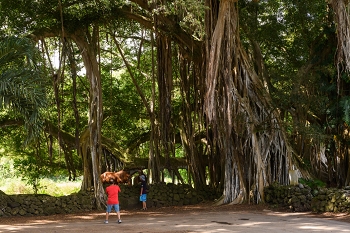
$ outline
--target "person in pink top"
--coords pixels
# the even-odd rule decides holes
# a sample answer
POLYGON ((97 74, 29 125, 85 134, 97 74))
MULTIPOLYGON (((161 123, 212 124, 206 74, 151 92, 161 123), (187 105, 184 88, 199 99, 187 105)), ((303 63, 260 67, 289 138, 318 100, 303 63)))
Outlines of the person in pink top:
POLYGON ((108 197, 107 202, 106 218, 105 222, 107 225, 108 221, 109 215, 112 210, 113 206, 118 216, 118 221, 116 222, 120 223, 122 222, 120 218, 119 199, 119 192, 121 192, 121 191, 120 187, 116 184, 115 183, 114 179, 110 179, 109 182, 111 185, 106 188, 106 193, 108 197))

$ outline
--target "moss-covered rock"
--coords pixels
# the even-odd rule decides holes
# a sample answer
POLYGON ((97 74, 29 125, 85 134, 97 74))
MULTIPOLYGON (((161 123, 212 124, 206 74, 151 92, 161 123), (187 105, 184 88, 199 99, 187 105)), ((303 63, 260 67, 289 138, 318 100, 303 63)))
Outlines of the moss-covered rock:
POLYGON ((308 211, 312 210, 314 212, 346 212, 350 213, 350 190, 342 189, 330 189, 322 188, 313 190, 306 185, 292 186, 282 186, 274 184, 264 189, 265 193, 265 202, 269 204, 274 206, 285 207, 291 209, 295 211, 308 211))

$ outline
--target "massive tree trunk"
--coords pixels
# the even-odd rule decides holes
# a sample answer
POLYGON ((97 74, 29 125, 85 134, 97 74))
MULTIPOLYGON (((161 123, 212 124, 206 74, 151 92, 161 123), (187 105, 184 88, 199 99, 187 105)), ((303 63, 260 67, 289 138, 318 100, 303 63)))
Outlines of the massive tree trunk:
POLYGON ((157 55, 158 75, 159 103, 160 108, 159 119, 161 127, 160 128, 160 133, 163 151, 165 155, 165 167, 170 170, 170 165, 169 160, 170 156, 174 153, 174 145, 172 137, 173 135, 173 125, 171 120, 172 108, 172 55, 171 40, 169 37, 159 34, 158 34, 156 39, 158 51, 157 55))
MULTIPOLYGON (((100 164, 102 152, 101 147, 101 133, 103 116, 102 101, 102 95, 101 80, 97 58, 98 44, 98 26, 94 27, 91 35, 88 30, 81 29, 71 36, 76 43, 81 51, 82 56, 85 68, 86 68, 86 75, 89 80, 90 84, 89 113, 88 123, 90 135, 89 148, 91 154, 93 182, 96 201, 96 208, 101 209, 105 204, 105 198, 103 186, 100 180, 101 169, 100 168, 100 164)), ((81 153, 87 153, 86 151, 81 153)))
MULTIPOLYGON (((337 65, 338 71, 337 88, 338 99, 345 99, 346 94, 349 86, 345 80, 341 77, 343 73, 350 73, 350 13, 350 4, 348 0, 331 0, 328 1, 333 9, 334 13, 337 30, 337 37, 338 41, 337 50, 337 65)), ((339 187, 350 185, 350 170, 348 165, 350 164, 350 157, 347 143, 343 143, 349 139, 349 129, 348 124, 341 122, 335 131, 332 135, 342 135, 338 137, 334 137, 334 143, 338 144, 332 156, 329 156, 329 159, 333 159, 333 161, 328 161, 330 181, 336 180, 339 187), (337 175, 337 177, 333 176, 337 175)), ((344 109, 346 115, 349 113, 344 109)))
POLYGON ((350 52, 349 54, 350 48, 350 22, 349 9, 350 5, 348 0, 330 0, 330 2, 335 14, 335 19, 337 27, 338 48, 337 55, 337 60, 338 68, 340 72, 344 69, 348 72, 350 71, 350 52))
POLYGON ((160 156, 159 147, 159 132, 158 127, 159 127, 156 120, 155 108, 156 100, 156 72, 155 68, 154 43, 154 35, 152 31, 150 34, 151 38, 152 50, 152 94, 150 102, 150 116, 151 132, 150 141, 149 160, 148 164, 149 174, 148 178, 149 178, 151 182, 157 183, 160 182, 161 175, 160 172, 160 164, 159 160, 160 156))
POLYGON ((192 175, 194 183, 194 187, 202 186, 206 184, 206 168, 202 152, 202 144, 195 141, 196 130, 199 131, 204 128, 201 124, 200 116, 201 117, 200 111, 196 108, 198 103, 202 103, 198 98, 201 93, 200 87, 198 90, 195 82, 194 82, 197 75, 196 70, 195 63, 190 60, 186 51, 179 46, 179 64, 180 86, 180 91, 182 98, 182 105, 178 122, 179 126, 182 144, 189 164, 189 171, 192 175))
MULTIPOLYGON (((240 203, 251 199, 256 203, 263 201, 263 187, 275 181, 284 184, 288 184, 288 170, 290 159, 290 151, 287 140, 281 128, 277 113, 272 108, 269 96, 258 77, 254 72, 242 47, 239 39, 238 14, 235 0, 220 0, 218 14, 212 11, 207 16, 207 21, 212 23, 206 27, 215 26, 207 42, 208 59, 207 74, 207 89, 205 110, 208 122, 213 131, 214 142, 218 146, 220 155, 225 158, 225 182, 222 203, 240 203)), ((208 6, 217 6, 218 1, 208 1, 208 6)))

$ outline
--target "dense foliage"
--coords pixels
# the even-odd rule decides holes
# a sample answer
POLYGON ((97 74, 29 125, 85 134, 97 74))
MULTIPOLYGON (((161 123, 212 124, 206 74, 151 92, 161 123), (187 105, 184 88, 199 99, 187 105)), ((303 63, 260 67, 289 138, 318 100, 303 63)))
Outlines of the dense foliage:
MULTIPOLYGON (((83 173, 85 177, 83 188, 96 185, 96 174, 103 171, 134 167, 147 168, 154 183, 162 180, 162 171, 180 182, 186 181, 196 186, 207 185, 230 192, 223 181, 236 174, 242 182, 238 184, 232 182, 234 193, 243 186, 254 194, 254 201, 259 202, 259 181, 263 187, 282 176, 294 165, 302 171, 300 175, 307 180, 317 178, 329 185, 344 186, 350 183, 349 130, 350 117, 349 76, 342 61, 336 58, 339 51, 336 24, 334 6, 326 1, 261 1, 239 0, 208 1, 192 0, 158 1, 135 0, 131 1, 15 0, 3 0, 0 4, 1 33, 5 35, 18 37, 15 44, 6 37, 0 41, 0 94, 2 107, 0 135, 5 139, 1 144, 5 152, 0 155, 15 157, 23 166, 29 162, 55 171, 67 168, 70 180, 83 173), (217 109, 209 109, 205 104, 210 97, 208 80, 219 86, 215 91, 218 96, 213 103, 219 105, 217 109), (23 131, 18 131, 23 117, 28 134, 38 138, 24 149, 19 142, 24 141, 23 131), (255 162, 258 151, 267 156, 261 174, 255 162), (225 5, 229 11, 223 25, 216 24, 220 18, 225 5), (276 123, 283 133, 276 137, 271 121, 276 123), (32 59, 31 53, 24 53, 27 48, 36 55, 39 51, 42 60, 32 59), (216 40, 218 58, 210 53, 216 40), (210 70, 216 63, 218 68, 217 74, 210 70), (237 102, 225 98, 232 93, 237 102), (263 89, 252 79, 256 75, 263 89), (234 76, 228 85, 227 74, 234 76), (257 96, 262 102, 256 102, 251 96, 257 96), (253 141, 255 136, 266 139, 253 141), (13 55, 9 51, 24 51, 13 55), (232 159, 232 165, 228 166, 228 158, 232 159), (215 79, 215 74, 223 79, 215 79), (236 154, 229 158, 228 153, 236 154), (278 140, 282 147, 276 146, 278 140)), ((37 173, 44 175, 38 166, 37 173)))

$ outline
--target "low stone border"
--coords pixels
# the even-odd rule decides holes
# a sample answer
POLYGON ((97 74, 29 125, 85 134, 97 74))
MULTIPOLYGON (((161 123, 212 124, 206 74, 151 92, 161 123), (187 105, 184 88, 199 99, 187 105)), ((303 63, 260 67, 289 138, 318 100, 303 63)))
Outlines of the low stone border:
POLYGON ((265 196, 265 202, 270 205, 281 207, 285 207, 297 212, 307 211, 320 212, 346 212, 350 213, 350 187, 345 187, 345 189, 332 189, 322 188, 312 189, 306 185, 300 184, 293 186, 283 186, 278 184, 274 184, 264 188, 265 196))
POLYGON ((67 213, 74 213, 78 212, 91 211, 94 205, 94 198, 91 193, 85 192, 74 194, 67 196, 58 197, 54 197, 47 195, 34 195, 30 194, 8 195, 0 191, 0 216, 24 216, 45 215, 49 215, 67 213))
MULTIPOLYGON (((93 192, 81 192, 67 196, 55 197, 41 194, 37 195, 29 194, 7 195, 0 190, 0 217, 19 216, 51 215, 55 214, 83 212, 90 211, 95 209, 95 200, 93 192)), ((199 190, 194 190, 191 186, 179 184, 180 185, 160 183, 162 184, 158 184, 150 185, 150 190, 148 194, 147 204, 148 208, 157 207, 190 205, 197 204, 205 200, 213 200, 217 198, 219 194, 212 190, 208 187, 204 187, 199 190)), ((139 200, 140 189, 140 185, 129 186, 125 185, 120 185, 122 191, 119 196, 120 204, 121 209, 126 209, 141 208, 141 204, 139 200)))
POLYGON ((350 189, 346 188, 348 189, 322 189, 318 191, 317 195, 313 198, 311 203, 312 211, 317 212, 346 212, 350 213, 350 189))

